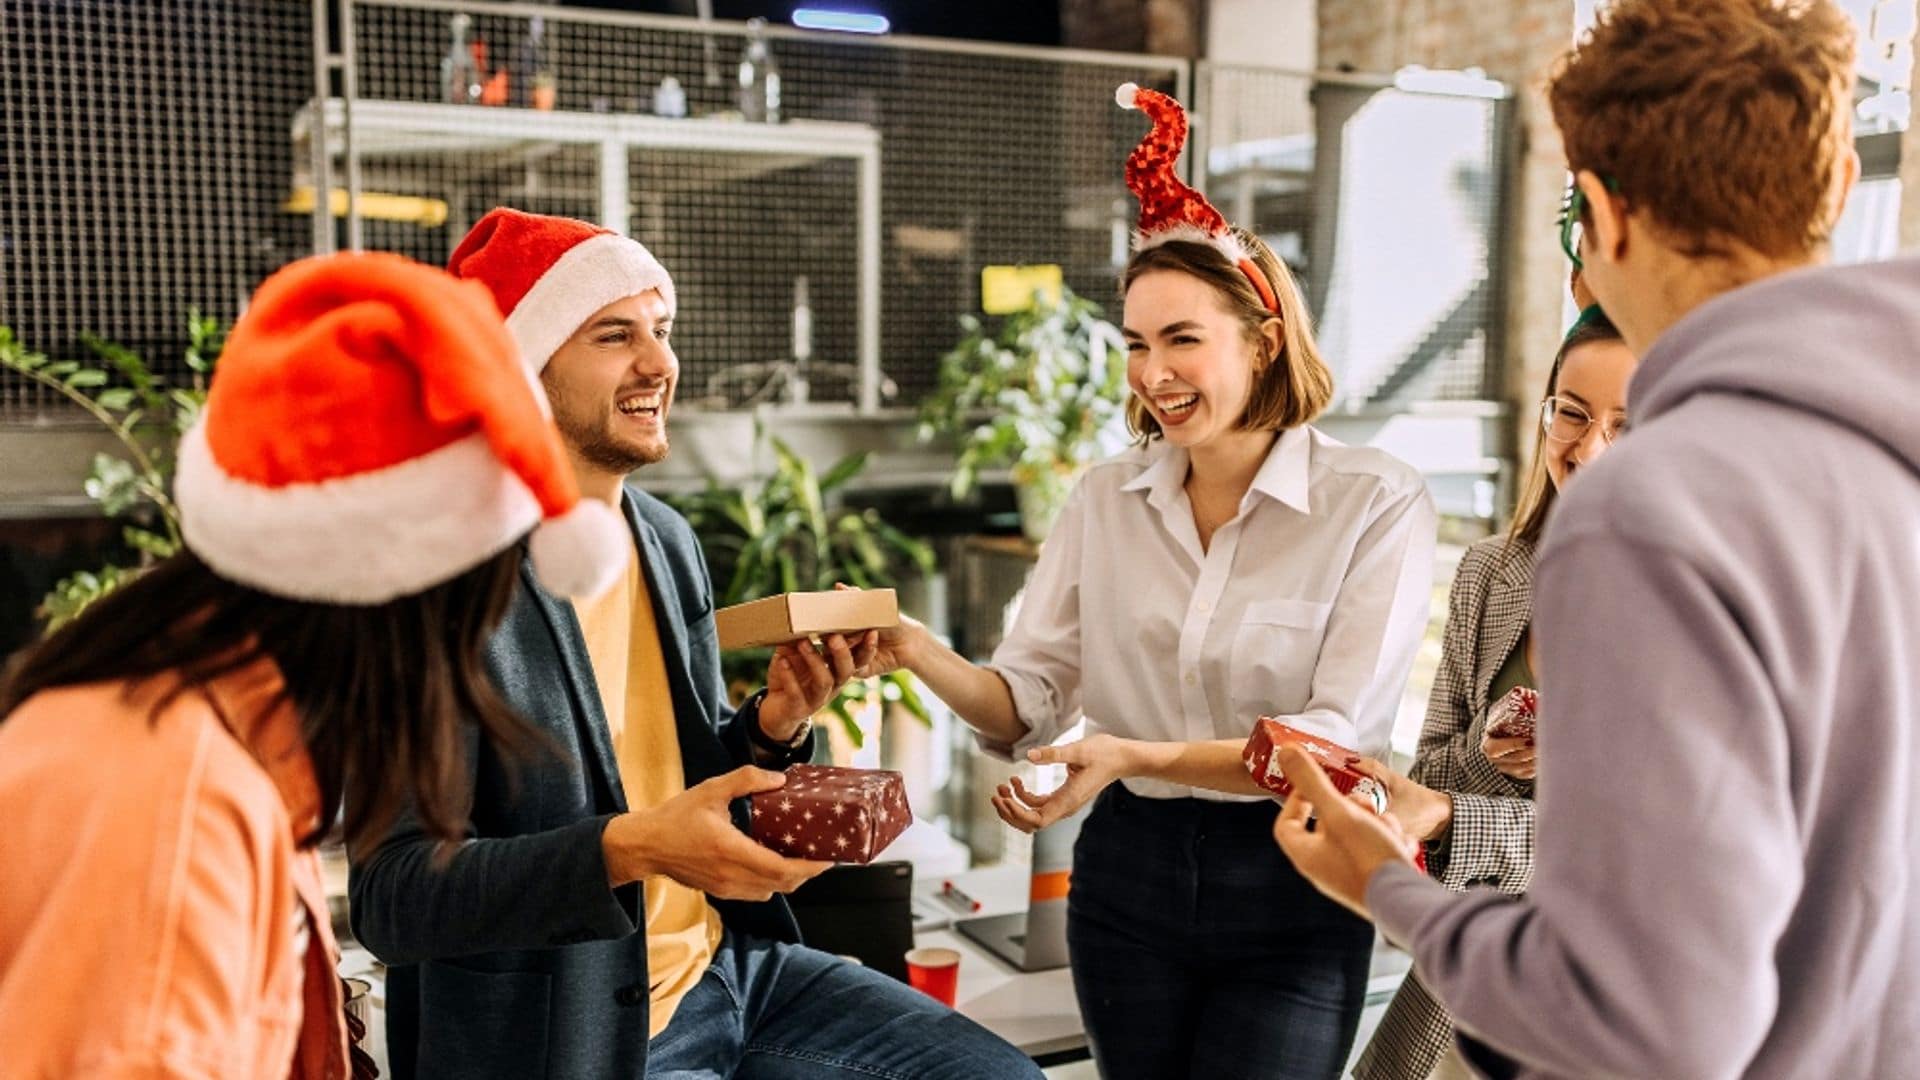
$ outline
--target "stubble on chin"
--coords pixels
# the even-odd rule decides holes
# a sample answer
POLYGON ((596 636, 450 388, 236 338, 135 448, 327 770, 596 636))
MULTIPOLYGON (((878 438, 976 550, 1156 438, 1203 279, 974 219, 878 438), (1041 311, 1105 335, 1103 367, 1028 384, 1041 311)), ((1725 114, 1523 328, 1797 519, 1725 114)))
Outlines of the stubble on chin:
POLYGON ((611 429, 615 419, 609 414, 589 420, 556 409, 555 422, 567 444, 586 462, 609 473, 626 474, 648 465, 658 464, 668 458, 671 442, 663 430, 658 438, 643 442, 619 438, 611 429))

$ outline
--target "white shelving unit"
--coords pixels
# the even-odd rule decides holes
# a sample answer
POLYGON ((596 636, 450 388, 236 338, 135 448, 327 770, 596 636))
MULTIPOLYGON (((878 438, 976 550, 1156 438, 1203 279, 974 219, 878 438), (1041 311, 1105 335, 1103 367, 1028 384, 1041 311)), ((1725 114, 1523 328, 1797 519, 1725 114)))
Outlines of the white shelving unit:
MULTIPOLYGON (((315 107, 311 101, 294 115, 291 128, 296 158, 329 189, 334 162, 343 162, 349 239, 358 237, 357 208, 363 167, 377 169, 384 160, 448 157, 444 191, 408 193, 445 198, 453 210, 448 224, 459 231, 470 225, 459 187, 460 159, 536 162, 564 149, 589 148, 597 155, 599 224, 622 234, 628 233, 633 197, 629 182, 630 155, 649 151, 711 154, 722 178, 758 176, 828 160, 852 160, 856 174, 856 216, 859 412, 872 414, 879 406, 881 207, 880 135, 865 124, 802 120, 770 125, 715 118, 681 119, 629 114, 568 112, 429 103, 330 98, 322 106, 325 154, 314 145, 315 107)), ((699 182, 711 183, 716 172, 704 169, 699 182)))

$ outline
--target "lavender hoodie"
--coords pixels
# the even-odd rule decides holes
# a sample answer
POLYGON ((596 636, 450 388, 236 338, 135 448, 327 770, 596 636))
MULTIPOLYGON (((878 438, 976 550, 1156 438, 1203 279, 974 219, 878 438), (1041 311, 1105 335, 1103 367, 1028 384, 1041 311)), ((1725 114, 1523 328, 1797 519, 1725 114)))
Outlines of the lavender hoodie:
POLYGON ((1423 977, 1463 1028, 1512 1057, 1507 1063, 1468 1042, 1469 1056, 1497 1076, 1898 1078, 1920 1076, 1920 259, 1792 273, 1723 295, 1686 316, 1647 353, 1629 391, 1635 427, 1558 505, 1539 559, 1535 613, 1543 676, 1536 871, 1529 896, 1509 899, 1489 890, 1454 895, 1405 866, 1384 867, 1370 882, 1366 901, 1388 938, 1409 945, 1423 977))

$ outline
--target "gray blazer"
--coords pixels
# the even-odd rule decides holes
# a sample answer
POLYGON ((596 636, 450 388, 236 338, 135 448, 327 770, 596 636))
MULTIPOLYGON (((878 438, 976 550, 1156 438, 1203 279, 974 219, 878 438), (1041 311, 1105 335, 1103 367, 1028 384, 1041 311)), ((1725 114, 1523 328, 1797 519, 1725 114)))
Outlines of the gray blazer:
MULTIPOLYGON (((1410 778, 1428 787, 1453 793, 1453 822, 1447 839, 1426 849, 1429 873, 1452 889, 1484 884, 1511 893, 1523 893, 1531 879, 1534 859, 1533 784, 1498 773, 1480 750, 1493 681, 1530 623, 1535 550, 1531 543, 1516 542, 1508 552, 1505 533, 1476 542, 1463 556, 1452 586, 1440 661, 1410 778)), ((1410 972, 1353 1071, 1362 1080, 1424 1080, 1452 1042, 1451 1019, 1414 974, 1410 972)))
MULTIPOLYGON (((393 1076, 587 1080, 644 1075, 649 1028, 649 986, 643 904, 638 884, 609 888, 600 840, 605 821, 627 809, 599 693, 572 605, 541 590, 523 562, 521 589, 486 653, 487 668, 509 702, 555 744, 557 751, 511 766, 469 731, 465 757, 472 798, 468 837, 439 865, 436 845, 406 816, 371 855, 351 866, 351 909, 354 934, 391 969, 388 990, 390 1056, 393 1076)), ((716 644, 711 583, 697 540, 688 524, 664 503, 630 488, 623 506, 640 553, 668 670, 686 782, 689 786, 756 759, 747 734, 759 721, 753 702, 737 711, 727 705, 716 644)), ((714 902, 725 923, 738 932, 793 942, 799 934, 783 898, 761 903, 714 902)), ((773 768, 811 757, 810 741, 773 768)), ((744 826, 744 803, 734 809, 744 826)))

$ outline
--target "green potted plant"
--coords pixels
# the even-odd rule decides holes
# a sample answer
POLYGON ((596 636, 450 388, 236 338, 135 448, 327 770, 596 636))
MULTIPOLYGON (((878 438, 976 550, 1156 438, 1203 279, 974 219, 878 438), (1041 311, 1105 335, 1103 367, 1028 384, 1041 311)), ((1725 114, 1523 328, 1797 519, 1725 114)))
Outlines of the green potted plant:
POLYGON ((19 343, 10 327, 0 326, 0 365, 66 397, 115 437, 122 454, 96 454, 83 489, 109 518, 122 521, 122 540, 137 557, 132 566, 112 564, 61 579, 36 610, 50 632, 78 615, 85 607, 153 563, 175 554, 182 544, 178 516, 171 494, 177 444, 203 408, 208 380, 222 344, 222 330, 215 319, 190 310, 187 322, 186 377, 172 381, 158 374, 135 351, 87 333, 81 339, 97 361, 54 360, 19 343))
MULTIPOLYGON (((716 588, 715 605, 726 606, 784 592, 832 589, 839 582, 863 588, 897 587, 934 571, 932 548, 886 523, 875 510, 833 506, 831 497, 867 466, 866 453, 850 455, 820 474, 779 438, 770 438, 776 469, 766 480, 742 487, 726 487, 711 481, 703 492, 670 500, 688 519, 701 539, 716 588)), ((910 674, 902 671, 846 684, 827 706, 856 750, 866 741, 859 714, 875 702, 898 706, 924 724, 932 720, 910 674)), ((723 653, 722 670, 736 701, 764 680, 771 653, 770 648, 723 653)))
POLYGON ((996 328, 974 315, 962 316, 963 338, 941 359, 938 386, 921 408, 921 438, 950 433, 960 441, 952 487, 957 498, 970 492, 983 468, 1009 467, 1021 510, 1023 532, 1036 543, 1043 539, 1081 471, 1117 445, 1126 402, 1126 351, 1119 330, 1102 318, 1098 306, 1062 287, 1056 298, 1037 292, 1032 307, 1002 317, 996 328))

